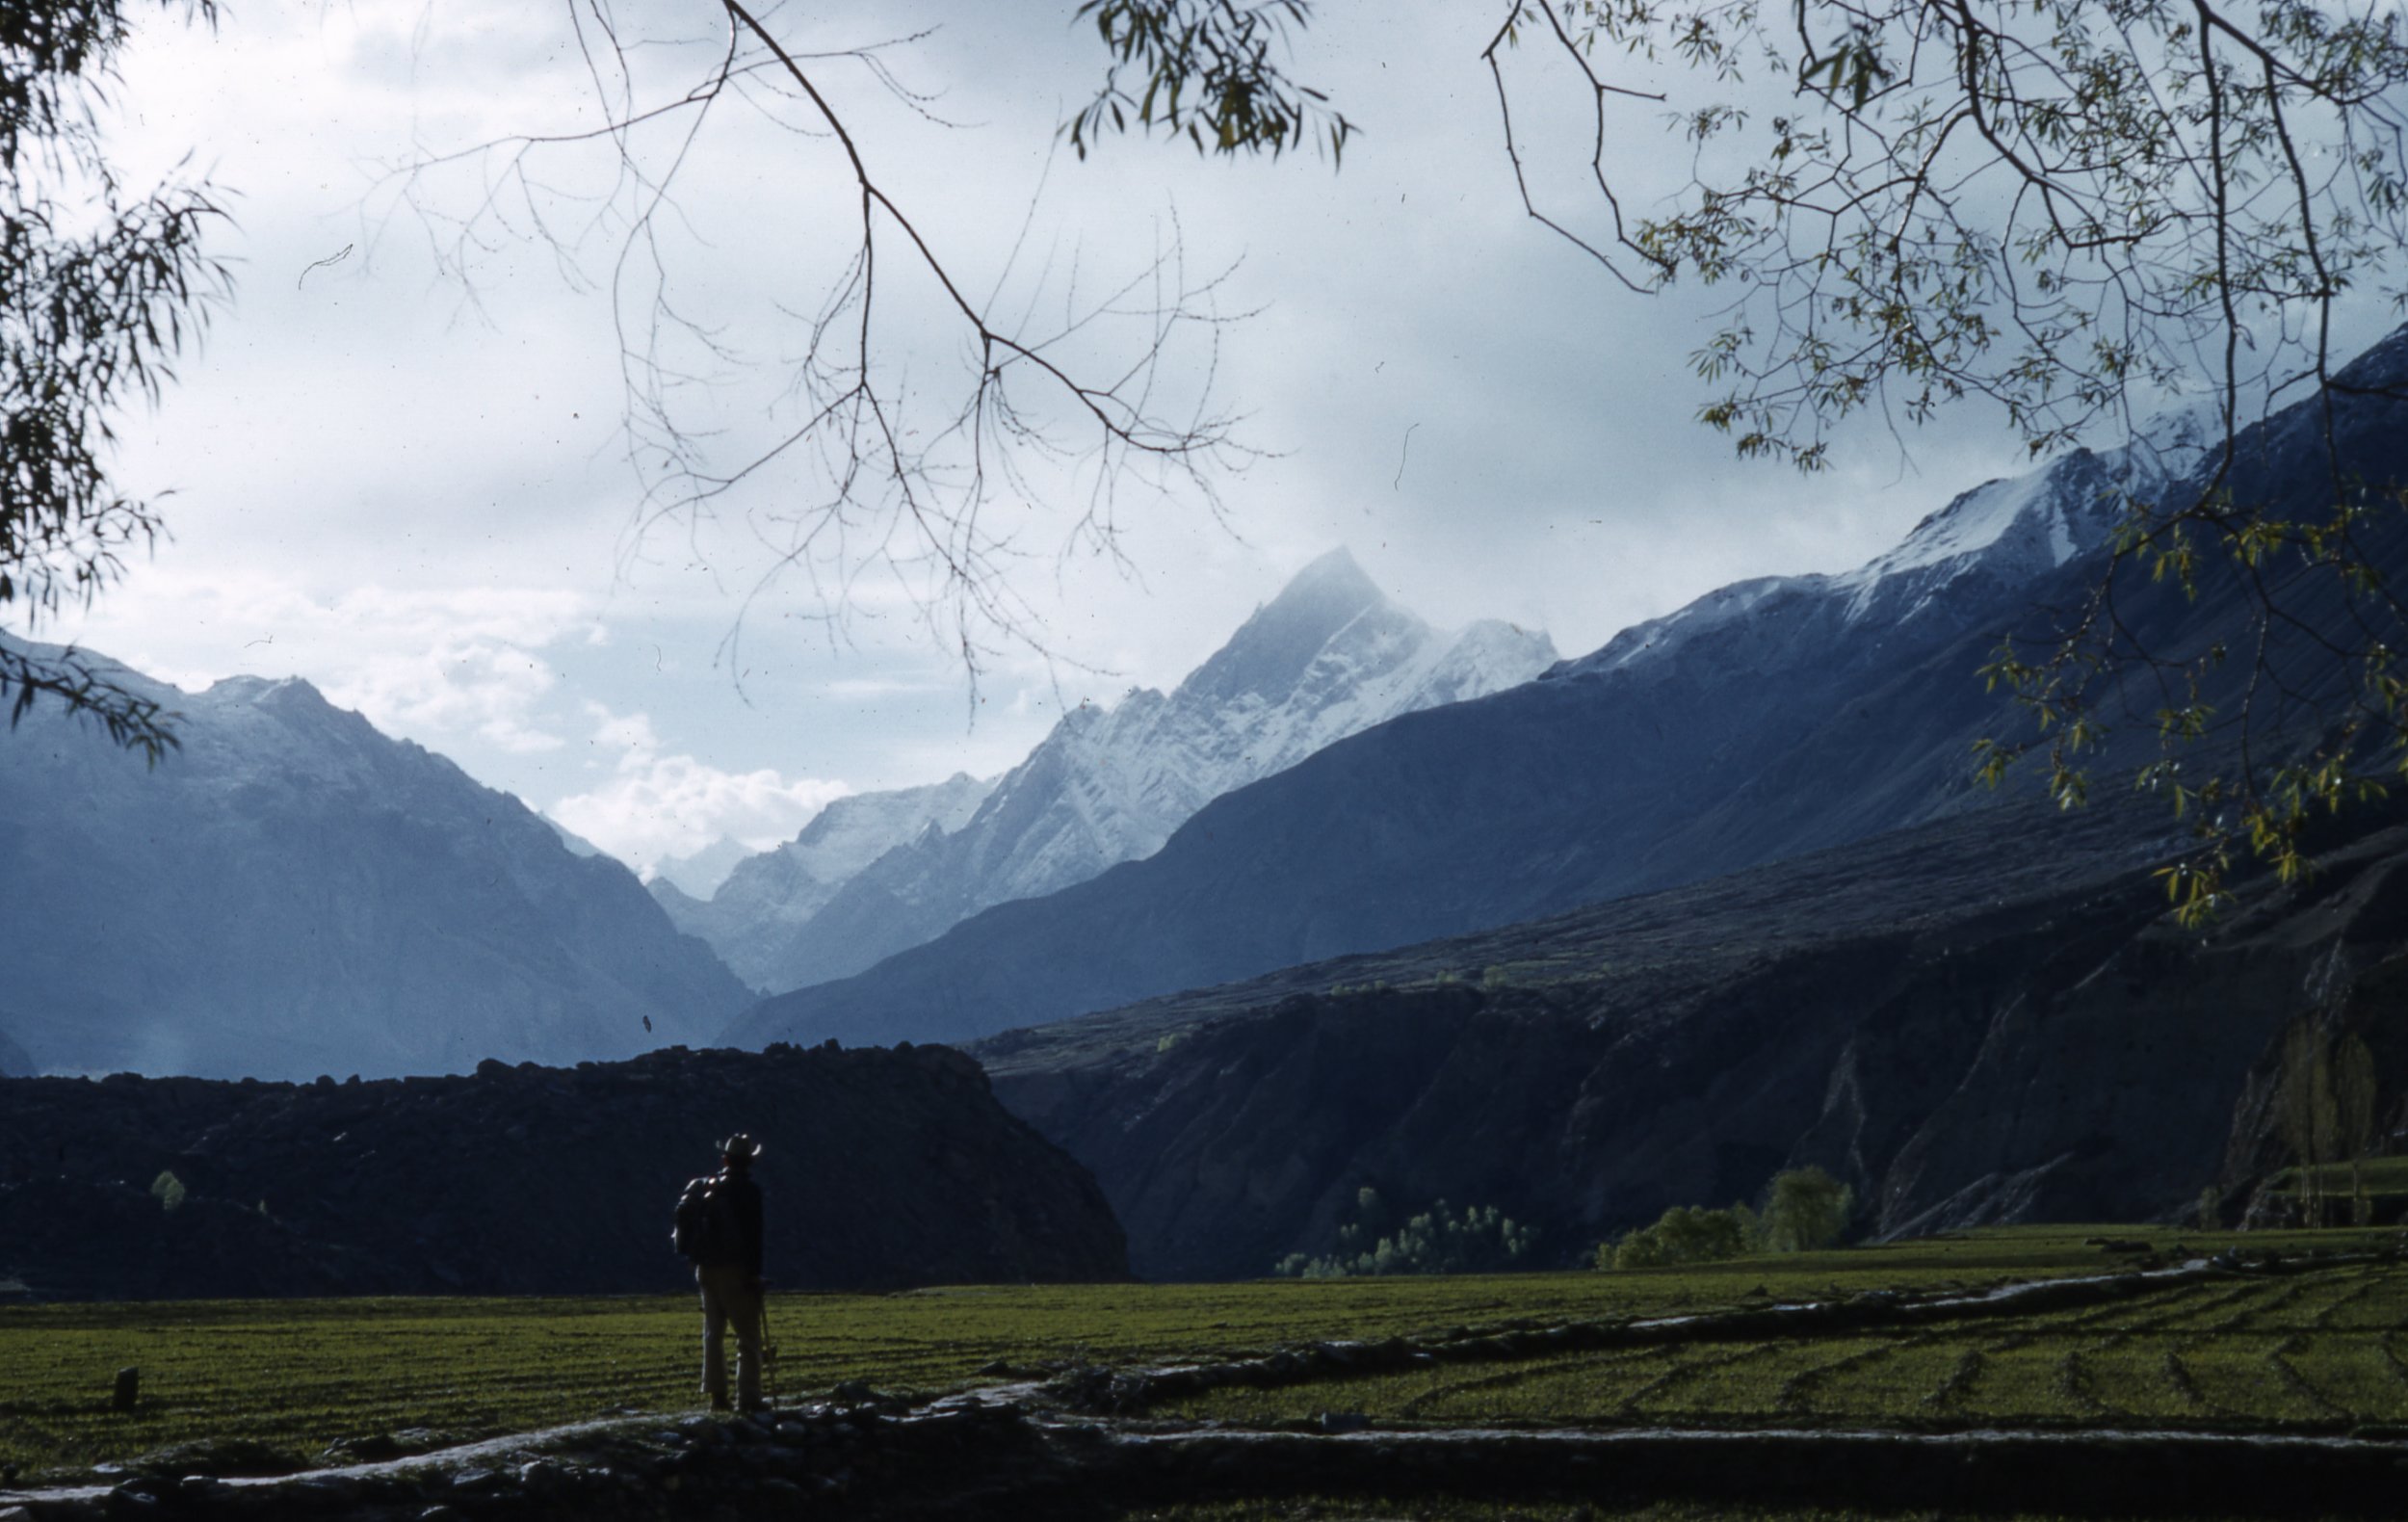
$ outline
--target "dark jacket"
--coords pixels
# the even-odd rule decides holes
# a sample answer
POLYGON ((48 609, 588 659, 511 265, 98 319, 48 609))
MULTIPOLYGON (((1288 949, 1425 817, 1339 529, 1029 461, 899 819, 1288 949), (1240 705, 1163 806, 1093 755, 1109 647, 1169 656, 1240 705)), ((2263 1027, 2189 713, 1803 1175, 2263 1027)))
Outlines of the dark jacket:
POLYGON ((738 1230, 739 1253, 733 1261, 744 1267, 750 1277, 759 1278, 763 1273, 763 1202, 761 1190, 745 1171, 722 1169, 722 1176, 727 1179, 738 1230))

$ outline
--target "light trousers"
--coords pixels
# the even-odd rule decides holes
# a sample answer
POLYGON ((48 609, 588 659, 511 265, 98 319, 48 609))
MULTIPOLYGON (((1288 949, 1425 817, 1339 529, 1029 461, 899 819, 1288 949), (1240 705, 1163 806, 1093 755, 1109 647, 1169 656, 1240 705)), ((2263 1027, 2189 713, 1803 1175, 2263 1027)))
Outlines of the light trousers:
POLYGON ((763 1305, 761 1293, 743 1265, 729 1266, 697 1266, 695 1273, 704 1316, 702 1391, 717 1404, 728 1400, 728 1383, 724 1344, 726 1331, 732 1325, 737 1345, 737 1397, 740 1409, 752 1409, 760 1404, 763 1347, 763 1305))

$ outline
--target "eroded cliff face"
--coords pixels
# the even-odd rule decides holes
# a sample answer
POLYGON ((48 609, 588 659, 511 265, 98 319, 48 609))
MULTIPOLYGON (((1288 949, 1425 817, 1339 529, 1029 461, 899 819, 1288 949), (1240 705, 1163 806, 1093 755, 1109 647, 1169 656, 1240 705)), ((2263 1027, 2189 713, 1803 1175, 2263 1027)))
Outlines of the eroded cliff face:
MULTIPOLYGON (((1161 1006, 1000 1037, 981 1047, 1003 1101, 1092 1168, 1130 1234, 1133 1267, 1149 1277, 1258 1275, 1288 1251, 1325 1250, 1339 1215, 1367 1182, 1393 1201, 1495 1204, 1543 1229, 1548 1255, 1564 1262, 1670 1206, 1751 1199, 1780 1168, 1818 1164, 1855 1185, 1867 1232, 1896 1236, 2002 1220, 2162 1219, 2188 1211, 2211 1184, 2238 1199, 2280 1156, 2264 1103, 2286 1024, 2312 1007, 2369 1011, 2408 981, 2408 829, 2391 828, 2328 855, 2316 879, 2294 889, 2258 888, 2205 936, 2166 924, 2161 887, 2143 866, 2098 873, 2062 889, 1984 897, 1827 873, 1821 930, 1774 930, 1806 864, 1736 879, 1718 903, 1650 916, 1646 899, 1566 919, 1554 943, 1589 958, 1574 974, 1542 980, 1528 957, 1481 982, 1493 946, 1475 938, 1445 944, 1382 988, 1376 959, 1340 970, 1357 991, 1292 993, 1255 1008, 1161 1006)), ((2408 1038, 2376 1042, 2387 1106, 2408 1084, 2408 1038)), ((1956 827, 1923 842, 1927 854, 1975 856, 1999 844, 1956 827)))
POLYGON ((624 1063, 556 1068, 488 1063, 471 1076, 299 1086, 182 1079, 15 1079, 0 1083, 0 1277, 38 1297, 70 1299, 322 1293, 611 1293, 678 1289, 692 1280, 667 1242, 671 1210, 684 1180, 714 1168, 716 1140, 744 1129, 765 1140, 766 1273, 781 1288, 877 1287, 916 1283, 1115 1279, 1127 1273, 1121 1232, 1087 1172, 996 1105, 977 1065, 952 1049, 834 1051, 777 1048, 763 1054, 672 1049, 624 1063), (171 1212, 148 1189, 166 1170, 185 1193, 171 1212))

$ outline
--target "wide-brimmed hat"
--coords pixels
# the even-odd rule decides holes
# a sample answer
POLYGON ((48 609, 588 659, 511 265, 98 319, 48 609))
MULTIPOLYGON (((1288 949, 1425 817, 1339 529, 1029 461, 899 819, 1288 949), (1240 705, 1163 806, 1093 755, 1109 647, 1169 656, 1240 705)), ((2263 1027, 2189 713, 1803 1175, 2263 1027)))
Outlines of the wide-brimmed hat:
POLYGON ((763 1149, 761 1143, 747 1134, 739 1132, 732 1135, 720 1144, 720 1155, 726 1159, 749 1162, 757 1158, 763 1149))

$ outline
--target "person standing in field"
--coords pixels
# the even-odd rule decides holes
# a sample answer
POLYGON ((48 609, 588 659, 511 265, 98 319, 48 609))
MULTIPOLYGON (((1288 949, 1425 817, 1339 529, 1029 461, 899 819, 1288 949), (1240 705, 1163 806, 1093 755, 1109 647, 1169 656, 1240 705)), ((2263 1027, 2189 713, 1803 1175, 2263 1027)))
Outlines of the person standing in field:
POLYGON ((760 1409, 763 1350, 763 1210, 761 1191, 749 1174, 762 1146, 746 1133, 736 1133, 720 1145, 721 1168, 717 1174, 690 1181, 678 1203, 673 1237, 674 1246, 694 1263, 704 1318, 702 1389, 716 1410, 730 1408, 724 1341, 732 1325, 737 1345, 736 1403, 746 1412, 760 1409))

